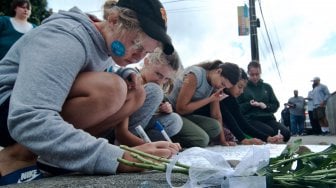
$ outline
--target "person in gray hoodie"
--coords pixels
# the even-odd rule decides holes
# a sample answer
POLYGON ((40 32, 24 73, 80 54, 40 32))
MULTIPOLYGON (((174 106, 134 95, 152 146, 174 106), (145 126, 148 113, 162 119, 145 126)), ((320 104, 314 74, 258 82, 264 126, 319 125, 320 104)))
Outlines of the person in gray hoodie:
MULTIPOLYGON (((120 172, 140 171, 140 169, 119 164, 116 158, 123 158, 129 160, 134 160, 129 153, 99 137, 110 129, 127 130, 129 115, 142 105, 145 98, 145 92, 139 81, 139 77, 130 69, 121 69, 112 74, 104 71, 112 62, 122 67, 139 61, 148 53, 161 46, 166 54, 171 54, 174 50, 170 37, 166 34, 166 15, 163 5, 157 0, 119 0, 117 5, 112 8, 107 20, 100 22, 94 22, 85 14, 75 7, 68 11, 62 11, 49 17, 38 27, 25 35, 14 44, 7 54, 0 62, 0 144, 3 148, 0 152, 0 185, 28 181, 41 177, 38 170, 34 166, 38 156, 49 163, 68 170, 91 174, 113 174, 120 172)), ((148 153, 164 157, 169 157, 177 153, 180 148, 178 144, 162 141, 139 145, 134 148, 148 153)), ((141 139, 129 133, 125 134, 144 143, 141 139)))

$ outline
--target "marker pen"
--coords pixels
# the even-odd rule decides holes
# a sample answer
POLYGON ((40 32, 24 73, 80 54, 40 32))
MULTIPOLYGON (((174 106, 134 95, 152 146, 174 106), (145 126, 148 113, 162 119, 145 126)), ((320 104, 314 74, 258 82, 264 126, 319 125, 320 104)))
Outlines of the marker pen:
POLYGON ((159 121, 156 121, 155 126, 156 129, 161 132, 161 133, 167 141, 171 142, 172 144, 172 141, 168 135, 159 121))
POLYGON ((150 139, 144 130, 141 125, 138 125, 135 129, 138 134, 144 141, 144 142, 149 143, 152 141, 150 139))

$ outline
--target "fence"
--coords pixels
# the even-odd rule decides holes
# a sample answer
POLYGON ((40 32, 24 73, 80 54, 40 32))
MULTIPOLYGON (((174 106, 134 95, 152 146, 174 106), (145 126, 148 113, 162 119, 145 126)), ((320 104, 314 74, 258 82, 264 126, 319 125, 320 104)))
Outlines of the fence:
POLYGON ((326 114, 328 121, 329 125, 330 133, 334 135, 335 133, 336 135, 336 91, 332 93, 327 103, 326 110, 326 114))

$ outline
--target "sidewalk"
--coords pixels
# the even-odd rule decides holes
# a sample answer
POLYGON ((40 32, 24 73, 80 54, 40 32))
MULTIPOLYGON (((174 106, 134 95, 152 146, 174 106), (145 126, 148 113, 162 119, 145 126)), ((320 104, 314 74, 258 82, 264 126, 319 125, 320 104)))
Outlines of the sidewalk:
MULTIPOLYGON (((32 187, 55 188, 60 187, 73 188, 82 187, 89 188, 93 187, 98 188, 102 187, 106 188, 115 187, 122 188, 120 187, 135 188, 154 188, 158 187, 162 188, 166 188, 170 187, 166 180, 165 173, 155 172, 148 172, 144 173, 138 173, 122 174, 106 176, 100 175, 93 176, 85 175, 73 175, 59 176, 46 178, 28 183, 17 184, 13 185, 5 186, 3 187, 16 187, 20 188, 25 187, 32 187)), ((301 138, 303 142, 303 145, 323 145, 336 144, 336 135, 326 136, 316 136, 309 135, 305 136, 300 136, 291 138, 288 143, 293 143, 294 140, 301 138)), ((172 174, 172 180, 173 186, 181 186, 186 182, 188 178, 186 175, 178 174, 172 174)))
POLYGON ((305 136, 301 136, 291 137, 291 138, 288 143, 292 143, 295 140, 301 138, 302 140, 303 145, 325 145, 336 144, 336 135, 320 136, 311 135, 307 135, 305 136))

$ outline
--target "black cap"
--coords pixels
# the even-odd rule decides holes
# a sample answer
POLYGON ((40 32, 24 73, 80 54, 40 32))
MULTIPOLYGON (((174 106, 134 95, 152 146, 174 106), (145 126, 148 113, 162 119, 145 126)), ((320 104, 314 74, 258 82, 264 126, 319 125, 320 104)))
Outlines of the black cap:
POLYGON ((142 29, 147 35, 156 40, 162 42, 163 46, 163 50, 165 54, 169 55, 174 52, 174 48, 172 44, 171 38, 170 38, 167 33, 166 20, 167 22, 166 12, 163 6, 159 0, 119 0, 116 6, 128 8, 136 12, 140 25, 142 29))

